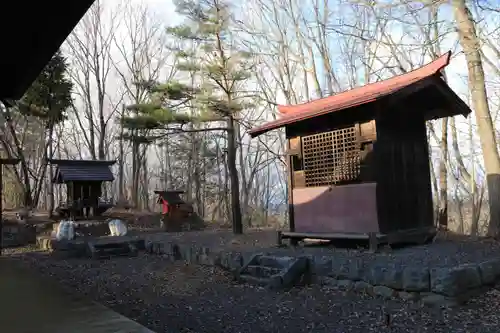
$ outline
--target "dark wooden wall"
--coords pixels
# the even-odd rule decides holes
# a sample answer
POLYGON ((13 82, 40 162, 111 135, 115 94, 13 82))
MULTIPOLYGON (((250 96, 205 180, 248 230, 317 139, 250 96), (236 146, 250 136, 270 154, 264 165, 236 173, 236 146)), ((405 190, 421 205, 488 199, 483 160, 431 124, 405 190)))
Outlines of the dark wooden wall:
POLYGON ((80 199, 89 199, 92 204, 97 204, 98 198, 102 193, 102 182, 98 181, 91 182, 88 181, 84 182, 76 182, 68 183, 68 201, 74 201, 80 199))
POLYGON ((334 112, 321 116, 302 121, 288 126, 286 128, 286 137, 289 139, 298 136, 302 136, 320 133, 323 132, 330 131, 357 123, 362 123, 371 121, 375 116, 374 108, 371 106, 366 106, 354 107, 348 110, 334 112))
MULTIPOLYGON (((346 181, 347 184, 370 182, 375 181, 372 165, 372 157, 373 143, 376 139, 375 122, 375 109, 371 106, 362 106, 343 111, 335 112, 318 117, 309 119, 286 127, 287 147, 287 161, 291 187, 293 188, 306 187, 306 182, 305 173, 303 167, 302 145, 301 138, 305 136, 327 132, 351 126, 355 126, 361 151, 361 167, 360 174, 357 180, 346 181)), ((336 185, 342 185, 341 183, 336 185)))
POLYGON ((374 154, 377 185, 377 200, 379 225, 381 233, 388 233, 394 231, 424 227, 433 225, 433 207, 430 175, 429 154, 424 117, 422 112, 405 109, 380 112, 376 119, 377 131, 377 140, 374 146, 374 154))

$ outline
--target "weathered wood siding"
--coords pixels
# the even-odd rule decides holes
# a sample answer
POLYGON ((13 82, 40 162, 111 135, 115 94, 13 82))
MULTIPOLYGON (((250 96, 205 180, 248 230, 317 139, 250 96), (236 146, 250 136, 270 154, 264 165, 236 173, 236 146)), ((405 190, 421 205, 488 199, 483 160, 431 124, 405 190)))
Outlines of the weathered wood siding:
POLYGON ((433 210, 430 177, 429 154, 424 117, 422 113, 409 110, 396 110, 386 112, 380 117, 376 118, 377 132, 377 140, 374 146, 374 154, 376 173, 378 218, 381 232, 386 233, 401 230, 433 226, 433 210))

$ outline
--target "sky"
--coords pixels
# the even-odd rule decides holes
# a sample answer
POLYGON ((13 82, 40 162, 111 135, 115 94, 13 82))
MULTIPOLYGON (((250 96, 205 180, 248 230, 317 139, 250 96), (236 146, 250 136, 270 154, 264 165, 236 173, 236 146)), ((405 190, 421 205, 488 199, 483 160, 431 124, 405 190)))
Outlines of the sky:
MULTIPOLYGON (((465 59, 462 54, 455 53, 450 64, 446 69, 447 73, 451 78, 450 85, 457 93, 463 97, 467 96, 467 87, 466 83, 467 69, 465 59)), ((133 3, 141 4, 142 3, 147 4, 156 17, 161 20, 167 25, 173 25, 181 23, 182 19, 175 11, 175 7, 172 0, 129 0, 133 3)), ((452 50, 456 51, 456 37, 453 35, 443 42, 442 49, 444 53, 447 50, 452 50)), ((443 6, 441 10, 443 19, 453 20, 453 14, 449 6, 443 6)), ((119 4, 122 0, 106 0, 107 3, 119 4)), ((397 36, 402 34, 396 30, 393 26, 391 34, 397 36)))
MULTIPOLYGON (((160 18, 164 18, 165 24, 173 25, 177 24, 181 21, 181 17, 175 12, 175 6, 172 0, 129 0, 133 3, 141 4, 142 3, 147 4, 151 8, 155 15, 156 15, 160 18)), ((113 1, 119 3, 121 0, 110 0, 109 2, 113 1)))
MULTIPOLYGON (((456 35, 452 32, 448 38, 443 41, 441 49, 443 53, 451 49, 454 53, 453 58, 446 70, 449 79, 449 83, 453 90, 467 102, 468 89, 466 80, 467 74, 467 68, 464 55, 457 51, 456 42, 456 35)), ((139 4, 143 3, 147 4, 153 14, 162 22, 166 25, 175 25, 181 23, 182 19, 179 15, 175 13, 175 7, 172 0, 130 0, 134 3, 139 4)), ((452 23, 453 17, 453 12, 449 6, 445 5, 441 7, 441 18, 446 20, 452 23)), ((390 33, 396 41, 402 34, 401 28, 398 31, 398 26, 396 22, 395 24, 390 25, 390 33)), ((457 122, 459 127, 459 133, 463 134, 467 132, 467 120, 461 118, 457 118, 457 122)), ((105 0, 107 6, 113 7, 119 4, 123 0, 105 0)), ((284 102, 283 98, 279 98, 276 102, 280 103, 284 102)), ((414 58, 418 58, 417 51, 414 58)), ((419 59, 415 59, 415 62, 419 62, 419 59)), ((335 7, 337 2, 333 2, 335 7)), ((390 53, 386 50, 387 54, 390 53)), ((487 21, 489 18, 485 18, 487 21)))

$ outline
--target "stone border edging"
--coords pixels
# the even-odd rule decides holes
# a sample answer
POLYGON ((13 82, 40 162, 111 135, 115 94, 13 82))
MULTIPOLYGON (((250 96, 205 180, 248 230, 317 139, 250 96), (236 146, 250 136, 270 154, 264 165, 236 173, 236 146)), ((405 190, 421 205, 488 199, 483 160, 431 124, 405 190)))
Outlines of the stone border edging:
MULTIPOLYGON (((421 267, 386 265, 373 265, 369 267, 360 259, 349 260, 326 256, 307 256, 311 261, 312 274, 317 282, 344 290, 364 292, 371 295, 386 298, 398 298, 409 301, 420 301, 426 305, 443 306, 454 306, 462 304, 471 298, 481 294, 490 289, 496 284, 500 282, 500 254, 498 258, 489 259, 477 264, 465 264, 452 267, 421 267)), ((148 253, 167 256, 172 260, 183 260, 189 263, 194 263, 204 265, 217 266, 234 272, 241 268, 245 262, 251 258, 254 252, 223 251, 214 251, 208 246, 185 245, 176 242, 146 241, 145 249, 148 253)))

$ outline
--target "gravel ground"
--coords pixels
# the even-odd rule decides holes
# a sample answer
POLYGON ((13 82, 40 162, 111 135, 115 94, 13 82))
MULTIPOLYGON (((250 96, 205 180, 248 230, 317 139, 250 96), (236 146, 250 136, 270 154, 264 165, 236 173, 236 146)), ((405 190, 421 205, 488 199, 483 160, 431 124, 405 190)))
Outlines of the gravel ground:
POLYGON ((226 273, 215 268, 192 265, 188 266, 181 262, 172 263, 161 257, 142 254, 136 258, 120 258, 106 261, 76 260, 61 260, 28 248, 4 251, 14 259, 42 274, 51 276, 73 292, 85 294, 157 332, 218 332, 288 332, 321 332, 336 333, 359 332, 500 332, 500 323, 498 311, 500 300, 500 291, 493 290, 461 308, 452 310, 423 309, 414 304, 386 300, 315 286, 293 290, 285 293, 275 293, 251 286, 234 284, 226 273), (386 325, 387 313, 391 319, 390 327, 386 325))

